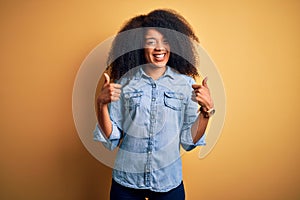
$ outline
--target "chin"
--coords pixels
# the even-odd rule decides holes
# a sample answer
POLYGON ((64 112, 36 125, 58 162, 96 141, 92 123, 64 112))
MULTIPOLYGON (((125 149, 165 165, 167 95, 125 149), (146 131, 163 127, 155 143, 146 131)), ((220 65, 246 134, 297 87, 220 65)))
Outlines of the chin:
POLYGON ((162 68, 166 67, 166 63, 152 63, 150 64, 157 68, 162 68))

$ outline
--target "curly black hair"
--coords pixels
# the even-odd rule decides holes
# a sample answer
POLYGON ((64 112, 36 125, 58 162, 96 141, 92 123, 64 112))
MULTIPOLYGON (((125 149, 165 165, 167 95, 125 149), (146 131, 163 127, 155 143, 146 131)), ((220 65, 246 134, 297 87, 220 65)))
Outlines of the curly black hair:
POLYGON ((110 73, 112 80, 117 80, 128 71, 133 68, 147 63, 147 62, 144 56, 144 36, 148 28, 154 28, 166 37, 171 47, 170 57, 167 65, 178 71, 178 72, 195 78, 199 76, 196 65, 198 58, 193 43, 194 41, 199 42, 199 41, 188 22, 179 14, 173 10, 165 9, 159 9, 151 12, 146 15, 140 15, 131 19, 123 26, 114 39, 107 62, 107 69, 110 73))

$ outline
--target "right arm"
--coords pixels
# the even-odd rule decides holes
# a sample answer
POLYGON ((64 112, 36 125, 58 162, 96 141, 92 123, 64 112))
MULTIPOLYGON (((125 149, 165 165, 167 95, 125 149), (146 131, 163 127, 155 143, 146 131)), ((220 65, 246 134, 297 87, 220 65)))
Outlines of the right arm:
POLYGON ((120 99, 121 89, 122 86, 120 84, 110 83, 110 78, 108 74, 104 73, 105 79, 105 81, 100 93, 98 97, 97 98, 96 109, 97 115, 97 119, 99 127, 108 139, 109 138, 112 132, 112 123, 110 119, 108 108, 108 104, 114 101, 118 101, 120 99))

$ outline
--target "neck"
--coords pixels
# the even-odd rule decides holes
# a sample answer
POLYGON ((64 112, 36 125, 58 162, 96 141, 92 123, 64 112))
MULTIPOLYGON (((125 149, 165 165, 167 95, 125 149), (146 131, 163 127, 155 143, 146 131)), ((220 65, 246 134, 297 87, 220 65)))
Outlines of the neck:
POLYGON ((154 65, 150 64, 146 64, 148 65, 143 66, 143 69, 145 73, 153 79, 156 80, 160 78, 165 72, 167 68, 166 66, 162 67, 158 67, 154 65))

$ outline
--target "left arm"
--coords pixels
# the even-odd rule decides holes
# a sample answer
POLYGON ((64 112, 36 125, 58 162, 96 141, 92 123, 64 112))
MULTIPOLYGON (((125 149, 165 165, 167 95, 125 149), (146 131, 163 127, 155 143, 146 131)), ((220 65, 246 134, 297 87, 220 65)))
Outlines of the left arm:
POLYGON ((200 114, 194 123, 191 128, 191 132, 193 140, 195 144, 204 134, 208 124, 209 118, 208 114, 206 113, 214 108, 214 104, 210 94, 210 91, 207 84, 207 77, 202 81, 202 85, 198 84, 193 84, 192 86, 193 90, 194 88, 192 100, 199 103, 198 104, 202 107, 201 108, 200 114))

